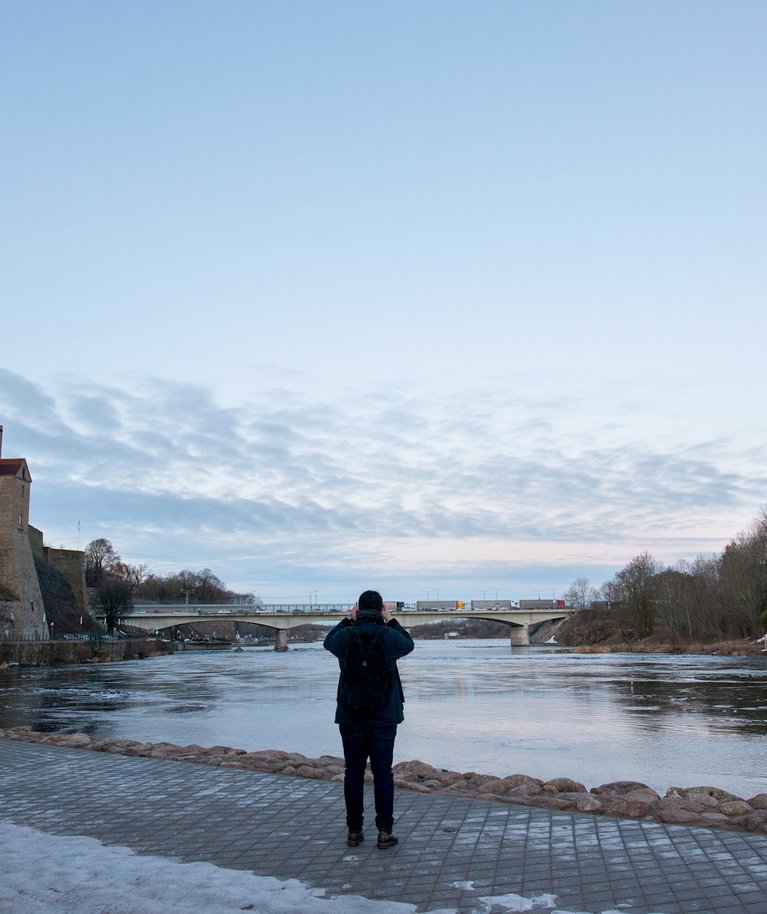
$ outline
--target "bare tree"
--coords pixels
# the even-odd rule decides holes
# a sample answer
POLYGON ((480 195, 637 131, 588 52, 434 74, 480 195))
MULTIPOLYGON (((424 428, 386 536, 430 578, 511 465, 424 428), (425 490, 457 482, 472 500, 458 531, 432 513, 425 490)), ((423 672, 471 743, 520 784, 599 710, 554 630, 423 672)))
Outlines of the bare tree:
POLYGON ((647 637, 653 634, 656 614, 657 578, 663 567, 648 552, 644 552, 630 561, 615 577, 615 581, 619 588, 623 619, 642 637, 647 637))
POLYGON ((575 579, 563 596, 567 605, 576 609, 588 609, 593 601, 597 598, 597 591, 592 587, 587 578, 580 577, 575 579))
POLYGON ((116 625, 120 617, 130 614, 133 608, 132 599, 132 592, 130 583, 123 578, 115 576, 103 577, 97 588, 97 606, 103 614, 108 633, 113 634, 116 625))
POLYGON ((85 568, 86 582, 88 586, 98 586, 104 577, 112 573, 117 565, 121 564, 121 559, 108 539, 100 538, 90 542, 85 549, 85 568))

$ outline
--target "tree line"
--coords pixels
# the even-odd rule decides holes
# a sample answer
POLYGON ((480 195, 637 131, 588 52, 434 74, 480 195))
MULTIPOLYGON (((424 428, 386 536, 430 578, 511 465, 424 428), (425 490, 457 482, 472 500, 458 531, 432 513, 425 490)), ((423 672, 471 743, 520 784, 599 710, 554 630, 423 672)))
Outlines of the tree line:
POLYGON ((131 564, 124 561, 107 538, 90 541, 85 550, 85 571, 86 585, 93 590, 95 606, 103 613, 108 631, 112 633, 119 617, 129 614, 136 599, 161 604, 179 603, 204 604, 238 603, 254 605, 261 601, 253 593, 238 593, 229 589, 223 581, 208 568, 198 571, 184 570, 163 575, 153 573, 146 564, 131 564))
POLYGON ((609 581, 598 588, 593 588, 585 578, 577 578, 564 595, 567 604, 581 610, 600 610, 608 615, 612 628, 623 634, 645 638, 661 632, 677 641, 741 639, 761 637, 767 624, 767 508, 716 556, 699 556, 692 561, 683 560, 672 566, 665 566, 646 551, 633 558, 609 581))

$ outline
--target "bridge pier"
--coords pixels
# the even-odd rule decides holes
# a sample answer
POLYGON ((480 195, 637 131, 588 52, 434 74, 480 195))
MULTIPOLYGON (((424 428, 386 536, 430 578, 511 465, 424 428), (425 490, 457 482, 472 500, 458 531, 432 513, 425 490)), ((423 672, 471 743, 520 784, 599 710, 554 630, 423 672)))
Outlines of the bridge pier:
POLYGON ((511 629, 510 642, 511 646, 526 646, 530 644, 529 636, 530 626, 525 624, 512 626, 511 629))
POLYGON ((275 651, 288 651, 288 631, 284 629, 277 629, 276 632, 275 651))

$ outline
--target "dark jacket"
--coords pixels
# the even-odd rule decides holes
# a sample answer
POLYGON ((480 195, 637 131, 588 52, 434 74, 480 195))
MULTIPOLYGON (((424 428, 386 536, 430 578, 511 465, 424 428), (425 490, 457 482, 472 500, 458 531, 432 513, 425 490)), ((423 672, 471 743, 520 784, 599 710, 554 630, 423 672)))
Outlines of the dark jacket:
POLYGON ((338 657, 340 670, 343 674, 345 654, 352 637, 352 629, 356 628, 360 633, 375 633, 377 625, 385 628, 382 641, 386 653, 389 670, 392 675, 393 686, 389 703, 385 708, 372 714, 352 711, 343 706, 340 701, 341 685, 340 676, 339 681, 335 719, 336 724, 358 727, 374 727, 400 724, 404 719, 403 707, 404 696, 396 663, 397 659, 406 655, 414 649, 414 643, 408 632, 393 618, 386 624, 378 611, 360 611, 355 622, 345 619, 332 629, 325 639, 323 647, 338 657))

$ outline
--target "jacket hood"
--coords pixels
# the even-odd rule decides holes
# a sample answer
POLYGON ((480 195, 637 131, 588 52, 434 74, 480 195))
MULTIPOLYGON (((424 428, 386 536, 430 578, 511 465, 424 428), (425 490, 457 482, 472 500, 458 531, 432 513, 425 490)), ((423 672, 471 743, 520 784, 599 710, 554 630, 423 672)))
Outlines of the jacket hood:
POLYGON ((363 610, 359 610, 356 615, 356 622, 372 622, 375 624, 385 624, 383 617, 377 610, 371 609, 367 609, 363 610))

